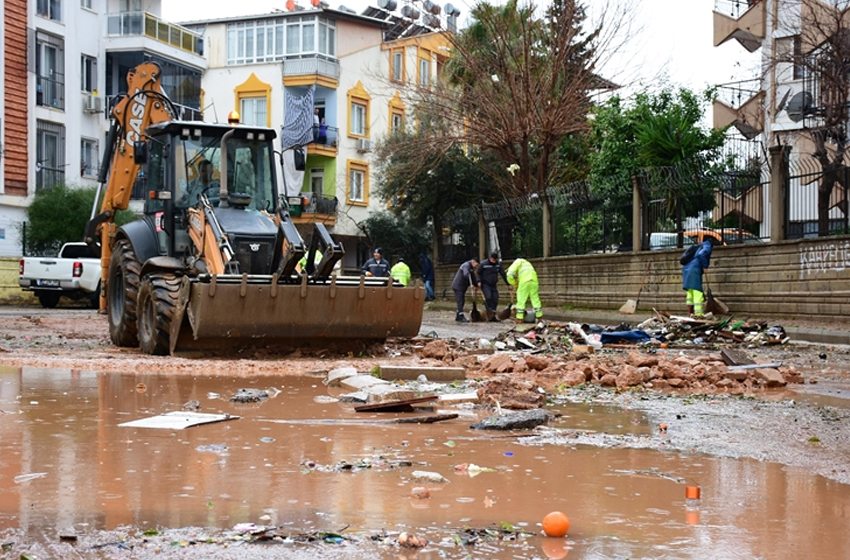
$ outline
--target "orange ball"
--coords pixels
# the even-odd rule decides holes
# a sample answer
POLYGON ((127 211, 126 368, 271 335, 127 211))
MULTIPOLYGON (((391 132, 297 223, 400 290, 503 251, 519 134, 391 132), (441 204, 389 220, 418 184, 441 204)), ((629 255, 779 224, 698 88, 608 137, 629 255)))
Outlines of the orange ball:
POLYGON ((563 513, 559 511, 549 513, 545 516, 542 522, 542 528, 546 535, 552 537, 563 537, 568 533, 570 525, 569 518, 563 513))

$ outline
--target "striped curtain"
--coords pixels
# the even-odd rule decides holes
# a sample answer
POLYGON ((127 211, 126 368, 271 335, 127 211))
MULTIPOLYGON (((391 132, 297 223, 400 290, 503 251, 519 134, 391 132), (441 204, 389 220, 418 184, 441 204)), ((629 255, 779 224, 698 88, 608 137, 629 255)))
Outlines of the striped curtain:
POLYGON ((285 92, 284 108, 285 112, 284 123, 281 132, 281 146, 284 151, 291 148, 303 146, 313 141, 313 115, 314 111, 313 102, 315 85, 311 85, 306 93, 300 97, 290 94, 288 88, 285 92))

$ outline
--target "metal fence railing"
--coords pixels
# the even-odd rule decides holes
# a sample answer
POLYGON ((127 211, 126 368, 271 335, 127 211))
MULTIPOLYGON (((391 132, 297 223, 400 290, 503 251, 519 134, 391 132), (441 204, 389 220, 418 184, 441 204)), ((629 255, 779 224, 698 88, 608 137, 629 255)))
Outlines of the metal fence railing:
POLYGON ((820 237, 850 233, 849 204, 848 200, 850 179, 850 167, 843 166, 824 172, 819 162, 812 157, 793 163, 790 167, 786 188, 786 217, 785 230, 787 239, 797 239, 807 237, 820 237))
POLYGON ((460 262, 479 255, 480 229, 483 224, 485 252, 498 251, 504 259, 519 257, 532 258, 543 256, 543 230, 544 202, 549 202, 552 235, 550 256, 633 251, 634 209, 633 189, 637 186, 640 200, 641 250, 669 249, 707 240, 715 244, 757 243, 769 238, 769 224, 766 212, 770 173, 766 165, 738 171, 720 171, 703 163, 690 162, 671 167, 643 169, 631 177, 625 176, 598 181, 584 180, 548 189, 546 201, 536 193, 453 211, 443 216, 440 262, 444 264, 460 262))

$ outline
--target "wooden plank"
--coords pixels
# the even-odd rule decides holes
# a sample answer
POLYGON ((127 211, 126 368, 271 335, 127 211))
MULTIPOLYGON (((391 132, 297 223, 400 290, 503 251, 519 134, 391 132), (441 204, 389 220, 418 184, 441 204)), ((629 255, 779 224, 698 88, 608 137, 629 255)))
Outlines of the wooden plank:
POLYGON ((413 410, 413 404, 426 402, 430 402, 438 400, 438 396, 434 395, 422 397, 397 401, 386 402, 356 406, 354 408, 356 412, 400 412, 413 410))

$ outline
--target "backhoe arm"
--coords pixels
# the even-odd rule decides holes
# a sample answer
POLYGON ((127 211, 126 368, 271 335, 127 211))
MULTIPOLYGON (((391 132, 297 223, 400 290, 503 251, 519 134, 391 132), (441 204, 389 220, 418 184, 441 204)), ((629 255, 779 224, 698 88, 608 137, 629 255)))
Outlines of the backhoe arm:
POLYGON ((96 245, 99 236, 102 274, 100 305, 101 312, 106 308, 106 290, 109 264, 114 243, 115 225, 115 213, 128 207, 140 166, 135 157, 136 143, 142 140, 147 127, 153 124, 171 120, 175 112, 172 104, 163 90, 159 79, 161 71, 159 65, 150 62, 139 65, 127 74, 128 93, 115 104, 112 110, 112 119, 99 177, 100 184, 85 232, 85 241, 90 245, 96 245), (96 210, 100 202, 100 212, 96 210))

